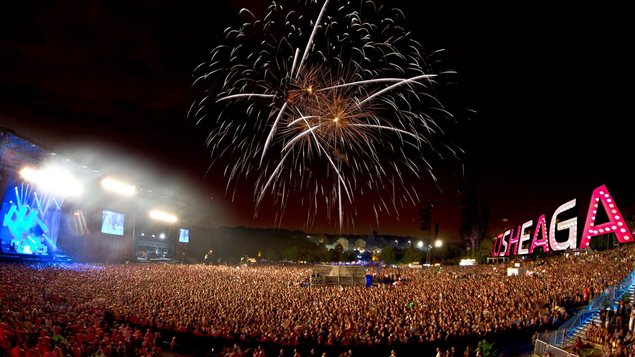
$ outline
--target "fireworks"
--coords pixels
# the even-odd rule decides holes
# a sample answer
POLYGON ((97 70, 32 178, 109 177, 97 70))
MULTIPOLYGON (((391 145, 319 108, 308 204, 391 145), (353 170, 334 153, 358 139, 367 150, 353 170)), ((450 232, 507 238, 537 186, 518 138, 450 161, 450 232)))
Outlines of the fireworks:
POLYGON ((372 202, 376 218, 382 212, 398 214, 398 208, 407 203, 418 204, 417 191, 407 176, 421 178, 425 172, 435 179, 428 158, 440 152, 432 140, 443 133, 438 119, 451 117, 434 95, 439 76, 446 73, 435 73, 421 46, 403 26, 403 12, 372 1, 292 1, 272 2, 265 17, 259 20, 247 9, 240 10, 245 21, 239 28, 226 28, 224 44, 213 49, 209 60, 196 68, 194 86, 203 88, 201 96, 193 104, 189 115, 198 121, 214 122, 207 140, 215 165, 221 166, 230 190, 236 190, 241 182, 253 190, 255 207, 270 197, 278 210, 278 218, 282 217, 290 198, 306 207, 308 226, 319 215, 331 216, 336 211, 340 229, 348 218, 350 223, 356 215, 354 201, 363 196, 365 202, 372 202))

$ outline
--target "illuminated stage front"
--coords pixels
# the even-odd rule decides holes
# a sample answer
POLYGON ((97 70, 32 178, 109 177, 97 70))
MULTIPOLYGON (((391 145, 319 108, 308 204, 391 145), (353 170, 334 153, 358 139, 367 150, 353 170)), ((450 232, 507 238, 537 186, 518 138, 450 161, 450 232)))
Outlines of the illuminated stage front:
POLYGON ((60 239, 60 234, 70 239, 87 234, 88 229, 83 211, 77 208, 77 202, 74 198, 78 193, 79 184, 61 167, 74 168, 68 161, 8 131, 0 130, 0 191, 2 199, 0 207, 0 254, 7 255, 53 259, 57 256, 66 256, 60 246, 65 244, 60 239), (58 189, 63 187, 66 191, 58 189))

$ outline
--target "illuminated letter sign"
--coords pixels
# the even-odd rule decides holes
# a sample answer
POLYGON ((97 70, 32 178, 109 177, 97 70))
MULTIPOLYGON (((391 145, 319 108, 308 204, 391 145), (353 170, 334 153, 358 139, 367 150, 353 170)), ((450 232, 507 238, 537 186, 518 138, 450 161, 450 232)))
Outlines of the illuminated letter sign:
POLYGON ((532 226, 533 224, 533 220, 532 220, 525 222, 521 227, 520 234, 521 232, 517 254, 521 255, 529 253, 529 249, 527 247, 523 248, 523 243, 530 240, 531 236, 530 233, 526 232, 526 229, 532 226))
POLYGON ((574 199, 558 207, 554 213, 551 220, 550 227, 549 240, 552 250, 565 250, 569 248, 575 249, 577 241, 577 217, 576 217, 557 223, 557 216, 561 213, 575 207, 576 203, 576 199, 574 199), (563 242, 557 242, 555 237, 556 229, 556 222, 557 224, 557 231, 568 230, 569 232, 567 241, 563 242))
POLYGON ((588 248, 591 238, 595 236, 611 233, 615 233, 617 238, 620 243, 624 243, 633 242, 633 238, 618 208, 613 201, 605 185, 602 185, 593 191, 580 244, 581 249, 588 248), (595 225, 595 221, 599 207, 600 201, 608 217, 609 221, 599 225, 595 225))
POLYGON ((507 250, 508 244, 506 240, 505 241, 506 237, 510 235, 510 230, 507 230, 503 235, 501 238, 500 242, 501 242, 501 248, 499 254, 499 256, 506 256, 507 254, 507 250), (504 247, 503 249, 502 247, 503 245, 504 247))
POLYGON ((499 256, 500 250, 501 242, 503 235, 501 234, 499 234, 495 239, 493 246, 492 256, 499 256))
POLYGON ((544 253, 549 252, 549 246, 548 244, 549 240, 546 231, 546 221, 545 216, 543 213, 538 219, 537 226, 532 239, 530 248, 529 253, 532 254, 537 247, 543 250, 544 253), (537 239, 539 234, 543 235, 541 239, 537 239))
POLYGON ((579 246, 577 246, 577 217, 570 218, 563 221, 559 218, 564 213, 576 207, 576 199, 572 199, 558 207, 553 213, 549 226, 549 232, 547 232, 547 223, 544 213, 539 217, 532 236, 530 230, 533 224, 533 220, 527 221, 515 229, 509 229, 495 238, 492 256, 502 256, 532 254, 536 249, 540 249, 544 252, 559 251, 576 248, 585 249, 589 247, 591 238, 601 235, 614 233, 620 243, 627 243, 635 241, 620 211, 604 184, 593 191, 579 246), (605 212, 608 218, 607 222, 596 225, 597 212, 605 212), (567 240, 561 241, 556 240, 556 232, 568 231, 567 240), (528 247, 525 243, 530 240, 531 234, 531 242, 528 247), (603 210, 600 211, 600 203, 603 210))
POLYGON ((519 247, 521 228, 519 225, 514 235, 514 230, 511 230, 511 232, 507 248, 506 255, 516 255, 519 247))

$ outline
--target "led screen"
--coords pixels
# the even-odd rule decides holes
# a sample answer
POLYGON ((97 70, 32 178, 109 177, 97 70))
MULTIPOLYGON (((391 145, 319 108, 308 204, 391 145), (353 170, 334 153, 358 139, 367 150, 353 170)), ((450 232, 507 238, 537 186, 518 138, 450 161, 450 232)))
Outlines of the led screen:
POLYGON ((185 228, 180 228, 179 231, 179 242, 184 243, 188 243, 189 241, 189 229, 185 228))
POLYGON ((104 209, 102 213, 102 219, 101 232, 105 234, 124 236, 124 215, 125 214, 104 209))
POLYGON ((0 210, 0 247, 2 252, 35 255, 51 255, 57 250, 57 239, 60 223, 62 200, 45 192, 41 192, 26 183, 7 187, 4 192, 0 210))

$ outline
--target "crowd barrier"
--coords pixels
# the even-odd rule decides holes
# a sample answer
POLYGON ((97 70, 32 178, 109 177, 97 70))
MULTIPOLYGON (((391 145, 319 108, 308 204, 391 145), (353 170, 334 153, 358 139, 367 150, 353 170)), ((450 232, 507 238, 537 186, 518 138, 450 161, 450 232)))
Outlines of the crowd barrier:
POLYGON ((635 269, 620 283, 606 289, 575 315, 556 330, 552 331, 546 331, 538 335, 536 340, 534 354, 543 356, 547 352, 538 353, 537 349, 544 344, 554 348, 561 349, 564 345, 566 338, 581 326, 587 323, 601 308, 609 306, 614 303, 618 302, 635 281, 635 269))

